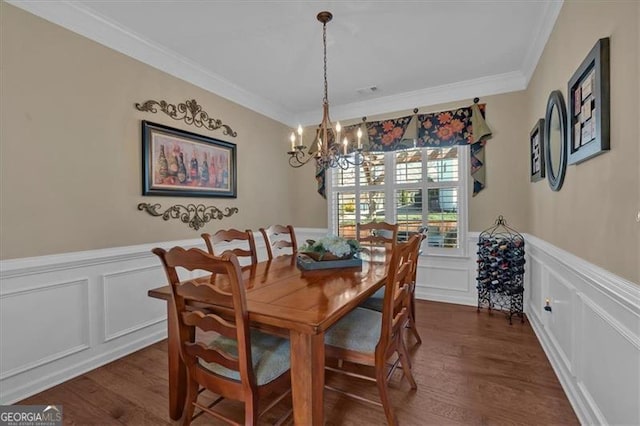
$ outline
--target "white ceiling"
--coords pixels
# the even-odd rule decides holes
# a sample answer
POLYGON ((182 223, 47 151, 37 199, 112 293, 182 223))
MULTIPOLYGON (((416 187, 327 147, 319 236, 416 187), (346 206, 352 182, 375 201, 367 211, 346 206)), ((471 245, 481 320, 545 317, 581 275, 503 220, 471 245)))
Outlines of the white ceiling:
POLYGON ((562 1, 340 1, 139 1, 102 1, 90 0, 50 2, 10 0, 10 3, 245 106, 290 125, 300 122, 310 124, 320 120, 323 85, 322 52, 322 26, 315 18, 320 10, 330 10, 335 18, 327 25, 329 97, 332 119, 345 119, 524 89, 527 84, 552 29, 562 1), (358 89, 377 86, 374 93, 359 93, 358 89))

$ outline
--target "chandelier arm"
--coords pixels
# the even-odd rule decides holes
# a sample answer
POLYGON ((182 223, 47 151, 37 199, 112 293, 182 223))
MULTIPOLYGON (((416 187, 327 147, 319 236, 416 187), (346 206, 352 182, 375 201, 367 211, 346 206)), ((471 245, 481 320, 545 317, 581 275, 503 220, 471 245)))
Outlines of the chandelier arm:
POLYGON ((298 151, 289 152, 290 157, 289 158, 289 163, 291 167, 297 168, 301 167, 308 163, 311 159, 316 158, 312 155, 307 155, 301 150, 296 150, 298 151))
POLYGON ((298 168, 303 166, 307 163, 305 162, 301 162, 297 161, 294 156, 291 156, 289 159, 289 165, 294 168, 298 168))
POLYGON ((365 163, 365 159, 363 155, 359 152, 355 152, 353 155, 353 159, 350 159, 349 156, 345 157, 345 161, 349 164, 353 166, 360 166, 364 164, 365 163))

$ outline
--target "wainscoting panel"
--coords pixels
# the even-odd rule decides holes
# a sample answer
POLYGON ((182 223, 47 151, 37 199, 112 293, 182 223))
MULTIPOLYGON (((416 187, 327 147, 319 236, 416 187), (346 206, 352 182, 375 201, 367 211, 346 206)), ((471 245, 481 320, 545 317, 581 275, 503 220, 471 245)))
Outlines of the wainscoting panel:
POLYGON ((533 236, 526 235, 528 258, 527 272, 530 296, 525 302, 525 312, 582 424, 637 425, 640 420, 640 285, 625 280, 533 236), (552 312, 543 310, 544 302, 548 297, 552 312))
POLYGON ((89 348, 88 283, 87 278, 74 281, 54 283, 48 286, 40 286, 4 293, 0 297, 0 331, 2 346, 2 369, 0 380, 10 378, 23 372, 57 360, 89 348))
POLYGON ((552 314, 544 316, 546 326, 549 331, 549 337, 556 347, 566 369, 573 375, 573 355, 574 337, 573 333, 574 315, 575 304, 573 298, 575 291, 573 287, 551 270, 546 276, 548 277, 548 282, 546 286, 546 293, 552 306, 552 314))
POLYGON ((416 282, 416 297, 422 299, 473 306, 477 306, 476 271, 477 267, 476 258, 478 233, 470 233, 468 241, 468 257, 422 256, 419 260, 416 282))
POLYGON ((547 281, 543 279, 544 270, 540 262, 536 257, 526 254, 526 262, 525 266, 526 276, 525 285, 528 289, 529 301, 531 308, 528 313, 530 315, 536 315, 538 320, 542 321, 543 308, 545 300, 543 294, 547 292, 542 287, 542 283, 547 281))
POLYGON ((588 299, 584 299, 581 321, 582 334, 580 337, 582 342, 581 347, 582 358, 580 380, 580 388, 587 399, 596 402, 603 418, 609 424, 640 424, 638 413, 640 402, 639 396, 640 376, 640 363, 638 357, 640 346, 634 338, 625 331, 621 330, 615 319, 610 317, 588 299), (630 397, 621 398, 622 394, 630 397))
POLYGON ((102 296, 104 303, 104 337, 102 341, 106 342, 141 329, 161 322, 166 319, 166 307, 147 296, 148 290, 155 288, 167 278, 162 267, 157 263, 152 265, 105 274, 101 275, 102 287, 102 296))
POLYGON ((424 267, 420 272, 428 275, 429 279, 429 283, 428 288, 441 290, 462 292, 465 293, 469 292, 470 283, 469 278, 468 269, 461 267, 456 268, 439 266, 424 267))
MULTIPOLYGON (((19 259, 0 261, 0 404, 10 404, 166 338, 166 302, 148 298, 147 290, 166 284, 166 278, 157 257, 151 253, 151 248, 179 246, 206 249, 202 239, 195 239, 19 259)), ((301 244, 307 239, 317 239, 326 234, 326 230, 320 229, 296 228, 296 235, 301 244)), ((255 236, 260 261, 266 259, 266 248, 261 234, 256 231, 255 236)), ((225 250, 233 245, 223 245, 218 249, 225 250)))

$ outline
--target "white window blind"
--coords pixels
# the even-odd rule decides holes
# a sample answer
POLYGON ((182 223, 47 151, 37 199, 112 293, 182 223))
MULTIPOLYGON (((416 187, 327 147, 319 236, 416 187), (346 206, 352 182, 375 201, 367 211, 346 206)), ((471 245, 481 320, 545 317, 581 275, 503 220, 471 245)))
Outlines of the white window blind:
POLYGON ((348 238, 355 237, 355 224, 376 221, 385 221, 399 224, 399 238, 404 239, 422 227, 428 227, 427 243, 423 246, 428 254, 457 255, 465 254, 463 241, 466 235, 467 188, 468 180, 468 147, 464 146, 437 148, 417 148, 385 153, 366 153, 364 165, 346 170, 332 169, 328 174, 329 225, 333 232, 348 238))

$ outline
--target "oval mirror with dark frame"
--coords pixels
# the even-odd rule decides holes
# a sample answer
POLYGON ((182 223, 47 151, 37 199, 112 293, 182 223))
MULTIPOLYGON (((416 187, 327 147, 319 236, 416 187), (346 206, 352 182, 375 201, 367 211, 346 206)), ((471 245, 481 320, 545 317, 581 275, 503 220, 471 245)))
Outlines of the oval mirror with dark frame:
POLYGON ((567 163, 567 147, 566 143, 567 127, 567 113, 562 93, 558 90, 554 90, 549 96, 546 109, 544 133, 544 151, 547 177, 550 186, 553 191, 558 191, 561 189, 565 175, 567 163))

